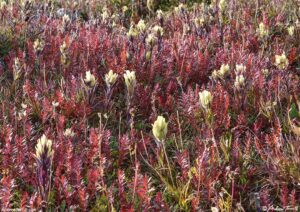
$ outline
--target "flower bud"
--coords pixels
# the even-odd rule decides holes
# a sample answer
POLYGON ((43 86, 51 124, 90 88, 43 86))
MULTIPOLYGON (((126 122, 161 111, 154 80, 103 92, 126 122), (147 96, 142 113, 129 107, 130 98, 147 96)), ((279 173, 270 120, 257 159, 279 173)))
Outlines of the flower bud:
POLYGON ((152 130, 154 136, 158 141, 162 141, 166 136, 167 132, 168 124, 165 120, 166 119, 162 116, 158 116, 156 121, 154 122, 152 130))

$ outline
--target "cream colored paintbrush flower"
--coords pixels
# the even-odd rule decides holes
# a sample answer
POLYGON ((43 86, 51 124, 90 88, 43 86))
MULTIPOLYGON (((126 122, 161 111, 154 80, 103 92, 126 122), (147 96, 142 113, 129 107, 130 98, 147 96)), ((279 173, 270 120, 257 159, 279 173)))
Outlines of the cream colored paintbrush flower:
POLYGON ((176 13, 179 13, 185 10, 186 9, 186 5, 181 3, 177 6, 179 7, 175 7, 174 10, 176 13))
POLYGON ((126 70, 126 71, 123 76, 124 76, 125 83, 128 91, 129 95, 132 95, 135 87, 136 85, 136 76, 134 71, 132 71, 126 70))
POLYGON ((205 91, 199 92, 199 96, 200 104, 204 109, 208 109, 208 108, 212 101, 213 97, 211 93, 212 92, 206 91, 208 90, 203 90, 205 91))
POLYGON ((137 29, 135 25, 133 23, 130 27, 129 32, 128 30, 127 36, 131 38, 137 37, 138 35, 139 34, 137 29))
POLYGON ((241 89, 244 85, 245 83, 245 79, 243 75, 237 75, 235 81, 234 85, 237 89, 241 89))
POLYGON ((204 25, 205 21, 206 20, 202 17, 198 17, 194 19, 194 23, 197 28, 202 27, 204 25))
POLYGON ((69 23, 71 20, 69 15, 68 14, 64 14, 62 18, 62 21, 64 25, 69 23))
POLYGON ((67 49, 67 45, 65 41, 64 41, 60 47, 60 50, 61 54, 65 54, 65 53, 67 49))
POLYGON ((7 6, 7 5, 6 1, 2 0, 1 2, 0 0, 0 8, 1 10, 7 6))
POLYGON ((259 25, 259 27, 257 31, 260 37, 263 38, 269 35, 269 31, 263 22, 262 21, 259 25))
POLYGON ((146 25, 144 20, 142 19, 138 22, 137 27, 137 28, 140 32, 144 32, 146 28, 146 25))
POLYGON ((165 139, 167 133, 168 123, 166 122, 164 117, 162 116, 158 116, 156 120, 153 125, 152 131, 155 138, 159 141, 163 141, 163 139, 165 139))
POLYGON ((219 71, 215 70, 211 73, 213 74, 211 75, 214 80, 216 80, 219 76, 218 77, 218 72, 219 71))
POLYGON ((160 19, 162 19, 164 15, 163 11, 159 9, 158 11, 157 9, 156 15, 157 13, 157 18, 160 19))
POLYGON ((74 131, 70 128, 68 128, 64 131, 63 135, 64 133, 64 136, 69 137, 74 137, 75 135, 74 131))
POLYGON ((33 44, 34 51, 37 52, 41 52, 43 49, 45 45, 44 41, 39 39, 36 39, 33 44))
POLYGON ((59 102, 53 101, 52 104, 53 108, 55 108, 59 106, 59 102))
POLYGON ((267 69, 262 69, 261 71, 264 76, 267 77, 269 74, 269 70, 267 69))
POLYGON ((211 212, 219 212, 219 209, 216 207, 211 207, 211 212))
POLYGON ((157 39, 155 35, 153 34, 155 33, 150 33, 149 35, 148 33, 147 39, 146 37, 146 41, 145 39, 147 45, 152 46, 154 45, 157 39))
POLYGON ((289 26, 287 29, 289 35, 292 36, 294 35, 295 27, 293 26, 289 26))
POLYGON ((15 58, 13 66, 13 74, 14 80, 18 80, 20 78, 22 69, 22 66, 20 61, 19 58, 15 58))
POLYGON ((224 11, 226 9, 227 5, 227 4, 226 0, 220 0, 219 3, 219 7, 221 11, 224 11))
POLYGON ((102 16, 102 20, 104 21, 108 19, 110 16, 108 9, 106 7, 104 8, 103 8, 101 16, 102 16))
POLYGON ((70 62, 68 51, 68 47, 65 41, 64 41, 62 45, 60 46, 61 60, 62 65, 66 66, 65 67, 69 66, 70 62))
POLYGON ((85 80, 84 78, 85 83, 92 87, 93 86, 96 84, 96 79, 94 75, 89 71, 88 70, 85 74, 85 80))
POLYGON ((48 139, 45 135, 41 135, 43 136, 39 139, 38 139, 36 147, 36 152, 35 157, 40 160, 41 160, 42 156, 45 156, 47 158, 51 158, 53 155, 52 144, 52 140, 48 139))
POLYGON ((111 69, 105 76, 105 81, 107 86, 110 87, 115 83, 118 77, 118 74, 113 72, 111 69))
POLYGON ((214 70, 212 73, 212 78, 215 79, 219 78, 222 79, 229 73, 230 69, 229 65, 227 64, 222 64, 219 70, 214 70))
POLYGON ((280 69, 282 69, 282 70, 287 68, 289 64, 289 62, 285 54, 285 53, 280 54, 282 55, 275 55, 275 66, 280 69))
POLYGON ((128 7, 127 6, 123 6, 122 8, 122 12, 125 13, 128 11, 128 7))
POLYGON ((219 71, 219 75, 222 77, 223 77, 229 72, 230 68, 228 64, 222 64, 219 71))
POLYGON ((246 66, 245 66, 242 64, 236 64, 236 72, 237 74, 241 74, 245 72, 246 70, 246 66))
POLYGON ((162 36, 164 33, 164 31, 162 27, 158 25, 157 25, 152 28, 152 32, 156 33, 158 36, 162 36))

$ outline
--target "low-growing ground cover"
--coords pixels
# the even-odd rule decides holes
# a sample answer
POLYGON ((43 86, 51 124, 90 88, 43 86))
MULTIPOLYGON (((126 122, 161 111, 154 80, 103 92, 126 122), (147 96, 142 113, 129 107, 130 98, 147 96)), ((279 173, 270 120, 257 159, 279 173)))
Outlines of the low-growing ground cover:
POLYGON ((130 2, 35 0, 6 1, 0 0, 0 205, 2 210, 13 209, 53 211, 63 210, 92 211, 261 211, 275 209, 298 210, 300 199, 300 11, 298 1, 288 0, 241 1, 233 0, 207 1, 196 3, 189 1, 171 6, 172 1, 165 1, 168 7, 145 1, 131 5, 130 2))

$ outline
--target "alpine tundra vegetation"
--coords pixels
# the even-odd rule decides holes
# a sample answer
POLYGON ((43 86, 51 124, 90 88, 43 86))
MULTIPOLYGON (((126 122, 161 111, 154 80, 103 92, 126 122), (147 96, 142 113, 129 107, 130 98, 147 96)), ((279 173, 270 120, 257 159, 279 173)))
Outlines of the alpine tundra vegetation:
POLYGON ((28 0, 0 0, 0 211, 151 211, 211 211, 215 212, 246 211, 300 211, 300 197, 300 2, 295 0, 28 0))

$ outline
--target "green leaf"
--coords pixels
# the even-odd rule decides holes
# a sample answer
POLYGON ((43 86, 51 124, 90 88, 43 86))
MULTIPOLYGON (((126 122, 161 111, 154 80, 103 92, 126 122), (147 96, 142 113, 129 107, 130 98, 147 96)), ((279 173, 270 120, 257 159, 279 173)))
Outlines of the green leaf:
POLYGON ((296 104, 293 103, 291 106, 291 108, 289 112, 289 114, 291 119, 300 118, 300 115, 297 108, 296 104))
POLYGON ((65 199, 64 201, 63 199, 60 209, 61 207, 61 211, 65 211, 66 205, 65 199))

